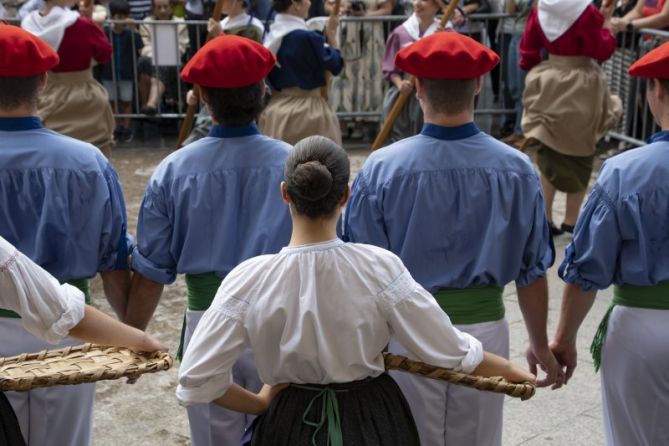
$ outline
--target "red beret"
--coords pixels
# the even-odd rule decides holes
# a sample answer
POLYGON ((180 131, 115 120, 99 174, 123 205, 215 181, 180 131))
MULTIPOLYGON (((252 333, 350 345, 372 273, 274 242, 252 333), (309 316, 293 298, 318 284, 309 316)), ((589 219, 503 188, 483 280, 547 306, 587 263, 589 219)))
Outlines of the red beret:
POLYGON ((664 79, 669 79, 669 42, 668 42, 651 51, 639 59, 629 68, 628 73, 633 76, 664 79))
POLYGON ((265 78, 275 65, 276 59, 272 52, 260 44, 250 39, 234 35, 221 35, 211 40, 202 47, 185 66, 180 74, 184 81, 206 87, 217 88, 237 88, 252 85, 265 78))
POLYGON ((59 56, 47 43, 30 33, 16 26, 8 25, 0 23, 0 77, 27 77, 34 76, 48 71, 59 63, 59 56))
POLYGON ((414 43, 402 49, 397 53, 395 61, 396 67, 403 71, 420 78, 439 79, 473 79, 481 76, 493 69, 499 62, 500 58, 496 53, 471 38, 455 32, 444 31, 435 33, 429 36, 420 39, 414 43))

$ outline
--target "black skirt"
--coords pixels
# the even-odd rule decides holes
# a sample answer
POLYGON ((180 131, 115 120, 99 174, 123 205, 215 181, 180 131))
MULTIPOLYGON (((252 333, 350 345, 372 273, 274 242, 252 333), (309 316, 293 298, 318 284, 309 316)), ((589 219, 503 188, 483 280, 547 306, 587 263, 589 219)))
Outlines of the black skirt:
POLYGON ((408 446, 419 445, 418 433, 408 404, 395 381, 388 374, 383 374, 378 377, 342 384, 318 385, 292 385, 285 389, 276 397, 267 411, 256 419, 251 442, 252 446, 266 445, 281 446, 328 445, 328 438, 332 439, 340 429, 341 444, 348 446, 408 446))
POLYGON ((12 407, 3 392, 0 392, 0 445, 7 446, 25 446, 25 442, 21 433, 18 421, 12 407))

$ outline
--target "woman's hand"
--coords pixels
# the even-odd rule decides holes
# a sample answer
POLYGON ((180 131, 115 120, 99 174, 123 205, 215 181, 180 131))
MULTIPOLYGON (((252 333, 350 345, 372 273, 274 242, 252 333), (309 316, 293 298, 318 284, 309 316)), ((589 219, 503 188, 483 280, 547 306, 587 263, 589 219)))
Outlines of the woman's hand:
POLYGON ((198 104, 199 100, 199 99, 195 94, 193 90, 191 89, 192 90, 188 90, 186 97, 186 101, 189 106, 194 106, 198 104))
POLYGON ((399 85, 398 88, 401 94, 407 96, 405 95, 410 95, 413 91, 413 83, 408 80, 402 80, 399 85))
POLYGON ((328 20, 325 32, 328 44, 332 47, 336 48, 338 47, 337 42, 337 31, 339 24, 339 15, 331 15, 328 20))
POLYGON ((265 384, 257 395, 260 401, 262 410, 259 413, 267 410, 270 406, 273 400, 278 394, 280 392, 288 386, 288 384, 283 384, 269 385, 265 384))
POLYGON ((222 32, 222 28, 220 23, 221 22, 213 19, 214 18, 209 18, 207 25, 207 30, 209 35, 216 36, 220 35, 222 32))

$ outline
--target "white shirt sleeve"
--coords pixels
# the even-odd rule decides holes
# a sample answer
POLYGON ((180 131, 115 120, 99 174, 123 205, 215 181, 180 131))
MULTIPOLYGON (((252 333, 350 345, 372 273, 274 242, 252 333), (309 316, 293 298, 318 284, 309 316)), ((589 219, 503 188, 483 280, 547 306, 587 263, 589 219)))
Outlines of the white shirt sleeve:
POLYGON ((212 305, 204 314, 199 322, 182 360, 180 368, 176 393, 177 399, 182 406, 187 406, 200 403, 209 403, 222 396, 233 383, 232 372, 232 367, 244 350, 246 344, 243 323, 243 310, 238 307, 245 304, 232 296, 225 296, 223 291, 219 289, 217 296, 212 305))
POLYGON ((16 312, 21 316, 24 327, 32 334, 50 343, 57 343, 67 336, 70 330, 81 321, 84 315, 85 298, 82 292, 73 286, 66 284, 61 285, 55 278, 20 252, 6 240, 0 237, 0 307, 16 312))
POLYGON ((446 313, 441 309, 432 295, 416 282, 405 268, 396 280, 379 295, 381 308, 386 313, 390 327, 397 341, 405 347, 409 353, 425 363, 467 373, 471 373, 483 360, 483 350, 480 341, 454 327, 446 313))

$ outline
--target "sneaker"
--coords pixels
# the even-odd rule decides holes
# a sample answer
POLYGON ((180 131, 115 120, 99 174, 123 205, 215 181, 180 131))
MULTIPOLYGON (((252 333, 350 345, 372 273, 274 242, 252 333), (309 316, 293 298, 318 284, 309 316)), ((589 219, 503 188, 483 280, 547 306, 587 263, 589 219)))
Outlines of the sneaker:
POLYGON ((133 134, 132 130, 126 127, 122 126, 118 136, 117 141, 121 143, 127 143, 131 142, 133 138, 133 134))

